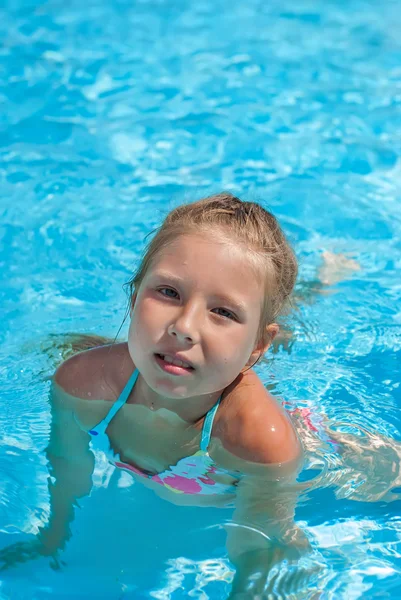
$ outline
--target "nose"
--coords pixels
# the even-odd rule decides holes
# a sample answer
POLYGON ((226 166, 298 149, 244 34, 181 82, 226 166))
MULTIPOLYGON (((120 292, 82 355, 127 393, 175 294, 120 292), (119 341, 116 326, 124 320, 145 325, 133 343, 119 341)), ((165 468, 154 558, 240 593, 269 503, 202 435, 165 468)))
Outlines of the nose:
POLYGON ((187 343, 193 345, 199 341, 199 315, 194 307, 190 307, 186 309, 183 308, 173 322, 169 325, 168 330, 169 336, 176 338, 177 341, 187 343))

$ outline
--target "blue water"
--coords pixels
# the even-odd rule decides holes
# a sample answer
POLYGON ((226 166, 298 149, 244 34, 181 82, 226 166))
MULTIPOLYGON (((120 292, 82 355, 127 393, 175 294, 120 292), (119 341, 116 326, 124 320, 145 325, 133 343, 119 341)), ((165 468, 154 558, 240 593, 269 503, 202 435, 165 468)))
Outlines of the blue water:
MULTIPOLYGON (((289 405, 321 414, 357 442, 352 452, 343 454, 318 448, 309 456, 302 478, 315 477, 316 484, 300 499, 296 517, 311 541, 317 576, 302 578, 302 564, 292 598, 313 598, 317 589, 322 599, 401 598, 401 504, 396 492, 400 492, 401 238, 401 14, 398 2, 365 0, 262 2, 127 0, 58 1, 4 0, 0 8, 0 85, 1 269, 0 371, 3 379, 0 421, 0 547, 29 538, 49 516, 45 451, 50 422, 48 378, 60 356, 50 350, 49 335, 76 332, 116 335, 125 314, 126 298, 122 287, 140 258, 145 236, 175 204, 225 189, 271 208, 280 219, 300 259, 301 290, 315 285, 325 250, 357 262, 361 268, 345 270, 332 286, 300 307, 290 320, 296 337, 289 352, 282 349, 260 367, 260 376, 289 405), (369 440, 355 425, 377 435, 358 452, 358 441, 369 440)), ((0 598, 13 600, 61 598, 226 598, 232 574, 221 526, 230 516, 225 509, 180 509, 153 496, 150 491, 127 480, 124 474, 113 473, 77 508, 72 537, 58 567, 44 558, 1 573, 0 598)))

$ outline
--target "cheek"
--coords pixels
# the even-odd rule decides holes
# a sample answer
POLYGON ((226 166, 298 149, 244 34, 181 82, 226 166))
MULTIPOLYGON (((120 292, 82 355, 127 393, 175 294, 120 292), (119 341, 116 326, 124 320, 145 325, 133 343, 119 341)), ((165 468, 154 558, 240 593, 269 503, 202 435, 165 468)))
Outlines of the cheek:
POLYGON ((131 317, 130 331, 129 335, 133 338, 140 340, 151 336, 153 332, 159 329, 161 325, 161 317, 160 310, 157 310, 157 303, 152 302, 151 299, 146 299, 136 305, 131 317))
POLYGON ((228 339, 220 338, 214 352, 216 371, 220 370, 226 373, 231 372, 236 376, 244 366, 248 360, 253 350, 253 345, 248 339, 244 339, 242 335, 232 336, 228 339))
POLYGON ((244 327, 237 331, 234 335, 230 336, 229 344, 227 349, 227 353, 232 357, 232 360, 241 360, 245 355, 248 359, 248 355, 253 351, 255 344, 256 334, 256 330, 253 325, 248 327, 244 327))
POLYGON ((138 333, 137 329, 136 324, 133 317, 131 317, 131 320, 128 333, 128 345, 130 349, 135 348, 137 347, 138 343, 138 333))
POLYGON ((237 371, 236 376, 245 367, 255 347, 256 333, 254 334, 252 327, 252 334, 250 331, 242 332, 237 336, 232 337, 223 347, 221 357, 226 369, 230 370, 230 368, 237 371))
POLYGON ((149 348, 152 344, 153 340, 152 332, 149 328, 147 323, 144 319, 139 310, 136 309, 132 315, 128 335, 128 347, 131 358, 139 370, 143 371, 145 367, 143 363, 143 358, 148 354, 149 348))
POLYGON ((227 387, 236 379, 246 363, 246 360, 239 354, 234 355, 221 354, 218 360, 214 361, 212 369, 208 371, 208 377, 206 378, 214 388, 220 388, 222 389, 227 387))

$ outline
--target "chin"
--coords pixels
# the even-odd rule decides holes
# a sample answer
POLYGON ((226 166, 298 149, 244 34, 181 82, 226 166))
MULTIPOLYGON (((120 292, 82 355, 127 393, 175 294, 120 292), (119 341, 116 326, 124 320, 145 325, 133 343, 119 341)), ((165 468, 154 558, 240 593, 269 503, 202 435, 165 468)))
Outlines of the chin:
POLYGON ((189 397, 191 394, 187 386, 183 385, 163 377, 156 379, 150 386, 155 392, 162 395, 167 398, 172 400, 189 397))

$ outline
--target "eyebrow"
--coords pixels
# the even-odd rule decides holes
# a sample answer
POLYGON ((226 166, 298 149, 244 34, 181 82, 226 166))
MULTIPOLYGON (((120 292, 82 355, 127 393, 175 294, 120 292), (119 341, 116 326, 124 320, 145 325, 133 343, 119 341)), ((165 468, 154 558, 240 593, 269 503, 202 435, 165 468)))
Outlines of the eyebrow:
MULTIPOLYGON (((227 305, 235 311, 241 313, 246 314, 246 304, 239 300, 237 300, 226 294, 213 294, 211 295, 217 302, 221 302, 223 305, 227 305)), ((185 280, 182 278, 176 276, 171 273, 163 271, 157 271, 152 274, 152 278, 166 280, 170 283, 178 285, 182 285, 185 280)))
POLYGON ((176 284, 181 284, 184 282, 184 278, 178 277, 168 272, 162 271, 156 271, 151 274, 150 280, 151 279, 159 279, 166 280, 171 283, 176 284))

